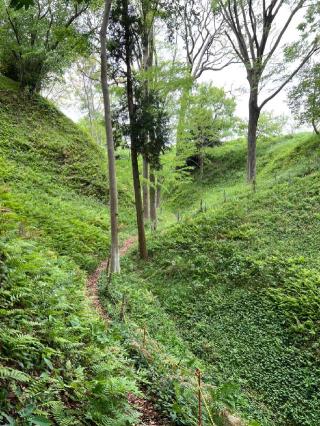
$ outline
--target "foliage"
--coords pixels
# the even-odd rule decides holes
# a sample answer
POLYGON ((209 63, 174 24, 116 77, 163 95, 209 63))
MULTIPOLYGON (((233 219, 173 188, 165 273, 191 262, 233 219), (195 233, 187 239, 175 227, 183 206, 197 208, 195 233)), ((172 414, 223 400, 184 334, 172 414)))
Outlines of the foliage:
MULTIPOLYGON (((1 170, 0 191, 0 318, 1 322, 0 343, 0 424, 68 425, 79 424, 115 425, 122 426, 136 423, 137 417, 127 400, 127 392, 137 392, 131 367, 127 361, 127 354, 113 329, 106 326, 92 309, 84 293, 86 272, 94 269, 102 258, 106 257, 109 245, 107 210, 99 198, 105 199, 105 154, 73 124, 42 99, 35 97, 31 100, 20 95, 12 81, 1 78, 0 133, 0 166, 1 170), (62 153, 67 160, 62 162, 62 153)), ((130 225, 130 209, 126 208, 120 217, 121 228, 130 225)))
MULTIPOLYGON (((233 395, 234 409, 250 420, 254 419, 265 425, 317 425, 320 412, 320 402, 317 390, 319 386, 319 270, 317 238, 320 232, 318 217, 318 197, 320 186, 318 167, 319 151, 319 138, 308 135, 299 135, 295 137, 281 137, 260 145, 258 160, 260 173, 258 177, 257 192, 253 193, 243 182, 242 166, 245 161, 245 141, 231 142, 213 148, 205 171, 205 184, 188 183, 182 195, 171 204, 174 212, 178 205, 182 212, 183 221, 162 232, 149 242, 150 263, 128 266, 128 274, 134 272, 137 283, 151 293, 149 302, 166 313, 155 315, 157 322, 153 336, 164 343, 168 352, 171 344, 161 340, 165 334, 158 322, 167 314, 175 331, 205 370, 204 381, 210 386, 222 386, 229 382, 240 390, 233 395), (201 198, 207 205, 207 212, 197 210, 201 198), (226 200, 222 192, 227 187, 226 200)), ((128 307, 128 318, 152 328, 155 319, 142 316, 147 302, 137 303, 132 311, 128 307)), ((125 286, 130 306, 132 295, 129 288, 139 288, 133 282, 125 286)), ((191 405, 181 400, 182 411, 191 405)))
MULTIPOLYGON (((0 294, 1 304, 0 312, 2 327, 0 335, 1 355, 0 380, 1 384, 0 407, 0 419, 2 423, 21 424, 25 423, 50 425, 79 424, 105 424, 109 423, 121 425, 130 420, 130 412, 126 399, 126 392, 135 389, 128 370, 124 375, 125 362, 123 353, 111 331, 106 332, 104 325, 92 312, 83 298, 84 275, 71 260, 62 257, 33 240, 20 238, 14 232, 6 233, 1 243, 1 251, 5 257, 6 276, 2 283, 0 294)), ((2 215, 8 220, 6 216, 10 216, 13 223, 19 218, 11 214, 2 215)), ((5 230, 3 222, 1 228, 2 235, 5 230)))
POLYGON ((278 306, 279 310, 283 312, 287 319, 288 324, 294 333, 300 333, 302 338, 307 341, 312 340, 317 348, 320 337, 320 321, 318 309, 320 301, 320 277, 318 269, 308 269, 307 262, 302 258, 300 259, 290 259, 284 264, 279 263, 276 268, 283 269, 284 274, 280 287, 270 289, 269 294, 278 306))
POLYGON ((226 95, 223 89, 217 88, 211 85, 199 84, 195 88, 187 97, 184 101, 187 105, 184 124, 185 123, 182 139, 179 144, 179 152, 184 156, 189 155, 194 155, 198 157, 206 147, 211 147, 220 144, 223 139, 229 134, 233 124, 235 105, 234 99, 226 95))
POLYGON ((275 116, 269 112, 262 112, 259 117, 257 135, 258 140, 266 141, 267 140, 274 137, 279 136, 283 133, 283 130, 286 120, 285 116, 275 116))
POLYGON ((258 140, 266 141, 274 137, 279 137, 283 133, 283 129, 287 119, 283 116, 276 116, 272 113, 268 112, 264 112, 260 114, 258 123, 257 136, 258 140))
POLYGON ((320 111, 320 104, 319 100, 320 96, 320 64, 316 64, 312 66, 309 66, 300 73, 298 82, 291 90, 289 94, 289 105, 295 117, 300 124, 312 125, 316 133, 319 133, 320 111))
MULTIPOLYGON (((261 113, 259 117, 257 131, 257 139, 263 142, 267 142, 271 138, 279 137, 283 132, 287 119, 284 115, 280 116, 274 115, 274 113, 266 111, 261 113)), ((235 124, 234 133, 242 137, 247 137, 248 127, 247 122, 238 118, 235 124)))
MULTIPOLYGON (((176 425, 196 425, 198 413, 197 382, 194 369, 199 368, 206 378, 205 366, 186 346, 178 331, 174 321, 166 312, 150 290, 147 281, 133 272, 134 264, 130 261, 123 260, 124 275, 120 277, 113 277, 112 283, 108 283, 105 276, 100 283, 100 297, 112 318, 119 335, 130 356, 134 360, 136 369, 139 373, 138 377, 142 387, 147 389, 147 395, 156 402, 157 407, 176 425), (123 322, 123 311, 125 317, 123 322)), ((222 420, 221 413, 226 407, 234 409, 239 406, 240 402, 246 404, 245 400, 236 386, 224 384, 218 388, 202 383, 202 390, 210 407, 209 412, 203 407, 203 424, 212 424, 210 418, 216 421, 220 425, 222 420)))
POLYGON ((135 90, 135 97, 136 101, 135 106, 135 116, 134 129, 137 138, 139 151, 147 158, 149 163, 155 168, 160 168, 160 155, 163 154, 169 143, 170 130, 168 113, 166 107, 166 102, 159 90, 153 89, 149 89, 146 94, 142 83, 137 82, 135 90))
POLYGON ((18 95, 14 89, 10 80, 0 77, 0 86, 3 90, 0 102, 1 108, 1 150, 10 158, 26 166, 31 163, 36 164, 38 169, 45 171, 55 176, 59 176, 59 180, 63 182, 65 186, 87 195, 94 196, 106 201, 107 189, 107 168, 105 151, 97 146, 89 137, 84 137, 83 133, 76 128, 72 122, 60 113, 49 103, 42 98, 36 96, 31 99, 18 95), (11 150, 14 143, 15 151, 11 150), (87 174, 90 169, 90 178, 87 174))
POLYGON ((88 3, 67 2, 56 0, 49 4, 40 1, 36 4, 32 4, 26 9, 11 9, 7 7, 4 1, 0 5, 0 18, 2 23, 0 31, 0 71, 5 75, 20 83, 22 88, 28 88, 31 92, 38 91, 55 75, 60 75, 65 68, 74 60, 80 52, 84 52, 88 45, 88 30, 82 25, 78 25, 79 18, 88 8, 88 3))

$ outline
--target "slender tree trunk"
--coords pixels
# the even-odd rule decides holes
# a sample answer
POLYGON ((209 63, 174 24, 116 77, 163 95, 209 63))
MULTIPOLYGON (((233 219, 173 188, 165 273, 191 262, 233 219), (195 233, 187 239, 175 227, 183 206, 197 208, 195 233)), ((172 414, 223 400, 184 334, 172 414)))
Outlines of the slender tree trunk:
POLYGON ((149 187, 148 183, 149 177, 149 165, 147 160, 144 156, 143 159, 143 179, 144 177, 143 184, 143 203, 144 215, 144 219, 147 220, 149 219, 149 187))
POLYGON ((159 177, 158 177, 157 181, 156 190, 156 208, 159 208, 160 207, 161 197, 161 185, 159 177))
POLYGON ((318 129, 316 125, 316 123, 314 119, 312 119, 312 125, 315 133, 318 135, 320 134, 318 129))
POLYGON ((256 87, 255 89, 251 89, 249 104, 249 115, 248 132, 248 136, 247 143, 248 141, 247 164, 247 181, 250 183, 254 183, 256 179, 256 148, 257 132, 258 122, 260 114, 260 110, 258 106, 258 100, 256 87))
POLYGON ((131 147, 131 157, 133 180, 135 199, 136 215, 138 231, 139 252, 142 259, 147 259, 148 256, 147 251, 145 234, 141 190, 139 171, 137 144, 136 137, 134 128, 135 116, 134 104, 133 87, 131 64, 132 58, 130 28, 128 8, 128 0, 122 0, 123 11, 122 9, 125 34, 125 45, 126 67, 126 84, 128 108, 129 113, 130 125, 131 147))
MULTIPOLYGON (((145 72, 152 66, 153 60, 153 28, 149 29, 148 17, 146 16, 145 18, 142 41, 143 59, 142 67, 145 72)), ((143 156, 143 197, 144 219, 149 221, 149 186, 148 182, 149 178, 149 165, 147 160, 145 156, 143 156)), ((145 78, 143 82, 144 88, 144 96, 147 97, 149 89, 149 83, 148 78, 145 78)), ((144 143, 147 147, 148 139, 148 135, 146 135, 144 143)))
POLYGON ((200 178, 201 182, 203 181, 204 171, 204 156, 203 147, 201 147, 199 157, 199 162, 200 174, 200 178))
POLYGON ((157 226, 157 219, 156 200, 156 178, 153 169, 151 169, 150 172, 150 213, 151 225, 153 230, 156 230, 157 226))
POLYGON ((138 158, 138 154, 135 147, 135 143, 131 142, 131 158, 133 179, 134 191, 135 195, 136 215, 137 224, 138 230, 139 254, 142 259, 147 259, 148 255, 147 250, 145 232, 144 226, 143 211, 143 207, 141 193, 140 177, 139 173, 138 158))
POLYGON ((184 88, 181 95, 179 102, 179 108, 178 121, 176 135, 176 152, 177 156, 182 155, 183 155, 183 151, 184 145, 186 142, 184 137, 185 133, 185 122, 186 114, 188 106, 188 97, 190 92, 190 88, 184 88))
POLYGON ((101 52, 101 83, 103 94, 105 121, 107 146, 108 160, 109 183, 110 209, 111 235, 111 272, 118 273, 120 272, 120 262, 118 236, 118 199, 117 186, 116 171, 114 149, 114 145, 112 128, 111 113, 110 98, 108 81, 107 70, 106 36, 112 0, 105 0, 105 8, 100 32, 101 52))

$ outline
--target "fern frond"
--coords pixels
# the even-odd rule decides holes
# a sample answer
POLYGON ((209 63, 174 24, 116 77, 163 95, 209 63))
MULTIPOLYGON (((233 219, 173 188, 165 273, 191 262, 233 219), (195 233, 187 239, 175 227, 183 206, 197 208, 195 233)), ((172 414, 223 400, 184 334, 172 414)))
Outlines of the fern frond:
POLYGON ((29 382, 31 378, 29 375, 13 368, 2 366, 0 366, 0 379, 9 379, 14 380, 20 382, 29 382))

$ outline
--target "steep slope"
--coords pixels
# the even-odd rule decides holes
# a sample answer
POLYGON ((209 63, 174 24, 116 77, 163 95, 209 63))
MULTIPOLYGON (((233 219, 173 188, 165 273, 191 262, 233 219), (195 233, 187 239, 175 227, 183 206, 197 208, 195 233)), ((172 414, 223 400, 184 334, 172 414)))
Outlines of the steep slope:
MULTIPOLYGON (((137 268, 128 260, 129 279, 109 291, 117 299, 123 291, 131 301, 128 316, 132 322, 146 328, 148 335, 164 346, 163 351, 169 353, 178 345, 178 355, 184 364, 187 358, 201 363, 206 383, 223 387, 215 394, 216 402, 222 402, 248 419, 254 419, 262 425, 274 425, 317 426, 320 418, 320 360, 319 355, 320 333, 320 261, 319 257, 320 225, 320 175, 319 171, 320 139, 307 134, 270 141, 260 146, 258 186, 255 193, 244 184, 245 144, 240 141, 212 150, 205 181, 181 189, 167 201, 173 212, 179 207, 184 220, 153 238, 150 247, 151 261, 147 264, 139 264, 137 268), (207 208, 206 212, 199 211, 200 199, 207 208), (178 337, 174 344, 170 335, 178 337), (143 300, 142 307, 137 300, 143 300)), ((175 369, 163 359, 157 363, 139 356, 139 364, 145 369, 149 380, 157 386, 159 400, 172 417, 179 419, 180 424, 192 425, 196 418, 196 411, 188 413, 190 405, 185 393, 181 392, 182 380, 174 373, 175 369), (167 394, 161 384, 167 388, 167 394)), ((216 409, 212 406, 212 417, 216 409)))
MULTIPOLYGON (((0 77, 0 322, 0 424, 46 425, 107 424, 118 425, 131 424, 136 416, 127 400, 127 393, 135 390, 133 374, 125 353, 111 327, 106 331, 105 326, 86 300, 84 286, 87 272, 92 271, 107 254, 109 245, 108 234, 106 162, 105 152, 98 147, 70 121, 41 98, 28 98, 18 93, 13 82, 0 77)), ((124 211, 120 220, 124 228, 130 223, 130 212, 124 211)))

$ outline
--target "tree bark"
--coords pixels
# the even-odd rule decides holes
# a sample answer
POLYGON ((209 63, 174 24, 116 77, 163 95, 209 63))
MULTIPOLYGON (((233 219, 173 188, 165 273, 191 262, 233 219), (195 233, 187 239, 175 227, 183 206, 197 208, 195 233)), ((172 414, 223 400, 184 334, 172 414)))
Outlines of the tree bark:
POLYGON ((249 112, 248 133, 247 144, 248 148, 247 163, 247 179, 248 183, 254 183, 256 179, 256 148, 257 132, 258 122, 260 114, 260 110, 258 106, 258 97, 256 88, 251 89, 249 104, 249 112))
POLYGON ((159 208, 160 207, 161 197, 161 183, 159 181, 159 176, 157 180, 156 193, 156 208, 159 208))
POLYGON ((120 261, 118 235, 118 199, 117 184, 115 160, 113 134, 112 128, 111 111, 109 88, 107 72, 107 65, 106 36, 112 0, 105 0, 105 8, 100 32, 101 52, 101 83, 103 95, 106 133, 108 160, 109 184, 110 208, 111 238, 111 272, 116 273, 120 273, 120 261))
POLYGON ((184 137, 185 133, 185 120, 188 107, 188 98, 191 90, 191 86, 187 88, 183 88, 182 93, 180 97, 179 104, 179 110, 177 127, 176 136, 176 155, 178 156, 182 154, 183 156, 183 149, 184 145, 186 142, 184 137))
POLYGON ((203 146, 201 146, 199 156, 199 161, 200 175, 200 179, 201 183, 203 181, 204 171, 204 155, 203 148, 204 150, 203 146))
POLYGON ((147 160, 144 156, 143 159, 143 179, 144 177, 143 184, 143 204, 144 218, 145 220, 149 220, 149 187, 148 183, 149 177, 149 165, 147 160))
POLYGON ((136 150, 135 143, 131 141, 131 158, 133 179, 134 191, 135 196, 136 216, 138 231, 139 253, 141 259, 147 259, 148 257, 145 234, 143 212, 143 207, 141 193, 140 177, 139 173, 138 158, 138 154, 136 150))
POLYGON ((122 0, 123 11, 122 9, 125 34, 125 51, 126 73, 126 85, 128 108, 130 124, 131 150, 131 157, 133 181, 135 200, 136 216, 138 231, 139 252, 141 259, 147 259, 148 255, 147 250, 144 225, 143 210, 140 179, 139 172, 138 157, 137 142, 134 128, 135 116, 133 86, 131 64, 132 58, 129 15, 128 8, 128 0, 122 0))
POLYGON ((157 219, 156 200, 156 178, 153 170, 151 168, 150 173, 150 213, 151 225, 153 230, 156 230, 157 226, 157 219))
MULTIPOLYGON (((144 23, 142 40, 143 60, 142 66, 145 73, 153 64, 153 23, 151 28, 149 28, 148 16, 147 11, 144 11, 147 16, 144 17, 144 23)), ((149 165, 147 160, 145 156, 143 156, 143 199, 144 219, 149 221, 149 186, 148 182, 149 178, 149 165)), ((149 84, 148 77, 145 77, 143 82, 144 88, 144 95, 147 97, 149 89, 149 84)), ((148 140, 148 135, 146 135, 144 142, 145 146, 147 146, 148 140)))
POLYGON ((318 129, 316 125, 316 123, 314 119, 312 119, 312 125, 315 133, 318 135, 320 134, 318 129))

